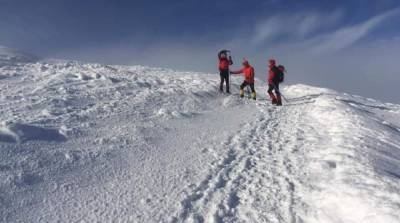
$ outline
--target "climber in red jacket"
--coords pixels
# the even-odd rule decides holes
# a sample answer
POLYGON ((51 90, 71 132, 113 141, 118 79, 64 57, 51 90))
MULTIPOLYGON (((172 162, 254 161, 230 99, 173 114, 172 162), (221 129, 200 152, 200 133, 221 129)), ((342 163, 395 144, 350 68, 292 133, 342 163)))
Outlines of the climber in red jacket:
POLYGON ((223 92, 223 84, 225 80, 226 88, 226 92, 229 93, 230 93, 229 84, 229 74, 230 76, 229 70, 229 66, 233 64, 232 60, 230 56, 228 58, 227 53, 230 51, 224 50, 223 50, 218 53, 219 64, 218 66, 220 73, 220 80, 221 78, 220 84, 220 88, 219 86, 220 92, 223 92))
POLYGON ((245 79, 241 85, 240 88, 240 97, 244 97, 244 89, 246 86, 250 86, 252 93, 252 97, 255 101, 256 99, 256 92, 254 86, 254 79, 255 73, 254 69, 249 63, 245 58, 242 64, 243 66, 242 70, 234 71, 229 72, 232 74, 243 74, 245 78, 245 79))
POLYGON ((268 93, 272 101, 272 104, 276 104, 276 105, 280 106, 282 105, 282 101, 281 96, 279 89, 280 78, 281 70, 276 66, 276 62, 274 59, 270 59, 269 61, 269 65, 268 80, 268 93), (276 96, 274 95, 273 90, 275 91, 276 96))

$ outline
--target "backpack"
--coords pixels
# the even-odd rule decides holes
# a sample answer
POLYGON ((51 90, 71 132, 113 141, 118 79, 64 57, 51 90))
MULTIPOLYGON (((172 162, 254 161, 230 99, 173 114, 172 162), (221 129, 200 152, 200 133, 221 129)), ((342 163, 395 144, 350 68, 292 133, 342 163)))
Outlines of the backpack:
POLYGON ((280 84, 281 83, 284 81, 285 70, 285 67, 282 65, 278 65, 277 69, 278 68, 277 70, 276 68, 277 72, 277 80, 280 84))

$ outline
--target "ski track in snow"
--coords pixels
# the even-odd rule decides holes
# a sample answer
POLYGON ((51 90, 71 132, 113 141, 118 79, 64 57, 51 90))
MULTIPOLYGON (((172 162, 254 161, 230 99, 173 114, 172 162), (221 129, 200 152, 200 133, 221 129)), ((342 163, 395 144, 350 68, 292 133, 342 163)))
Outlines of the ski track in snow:
MULTIPOLYGON (((400 106, 304 85, 286 86, 283 91, 288 100, 282 108, 269 105, 262 84, 256 89, 260 100, 254 101, 217 93, 218 75, 139 67, 109 66, 60 61, 45 61, 36 63, 0 64, 0 104, 1 108, 0 143, 0 221, 7 222, 284 222, 400 222, 400 106)), ((232 87, 236 91, 242 79, 233 78, 232 87)))

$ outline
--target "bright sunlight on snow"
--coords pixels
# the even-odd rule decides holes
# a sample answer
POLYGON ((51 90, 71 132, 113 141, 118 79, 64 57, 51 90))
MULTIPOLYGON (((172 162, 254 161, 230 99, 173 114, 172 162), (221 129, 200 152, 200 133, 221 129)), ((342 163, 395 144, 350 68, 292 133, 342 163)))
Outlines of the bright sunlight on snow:
POLYGON ((282 91, 286 99, 282 107, 272 106, 267 99, 265 83, 256 80, 258 100, 240 99, 237 93, 242 77, 233 77, 232 95, 218 94, 219 75, 188 72, 138 66, 112 66, 53 60, 37 62, 37 57, 1 47, 0 54, 0 222, 298 222, 395 223, 400 221, 400 106, 305 85, 285 86, 282 91))

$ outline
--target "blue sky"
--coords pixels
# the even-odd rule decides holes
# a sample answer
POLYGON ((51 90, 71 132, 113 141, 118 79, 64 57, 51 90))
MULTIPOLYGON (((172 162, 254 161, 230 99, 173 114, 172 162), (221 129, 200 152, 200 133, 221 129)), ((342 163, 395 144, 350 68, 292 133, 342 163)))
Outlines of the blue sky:
POLYGON ((400 94, 396 93, 400 82, 400 73, 397 65, 400 55, 400 0, 378 0, 374 1, 356 0, 326 0, 300 1, 296 0, 238 1, 219 0, 215 1, 189 0, 185 1, 99 0, 43 0, 39 1, 23 0, 0 0, 0 45, 21 49, 43 56, 113 64, 139 64, 209 72, 216 72, 216 50, 227 47, 232 50, 237 67, 243 57, 247 57, 255 67, 258 78, 265 79, 267 58, 273 57, 288 68, 288 83, 303 83, 326 87, 374 98, 400 103, 400 94))

